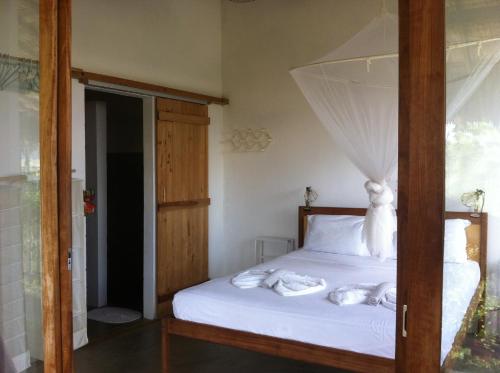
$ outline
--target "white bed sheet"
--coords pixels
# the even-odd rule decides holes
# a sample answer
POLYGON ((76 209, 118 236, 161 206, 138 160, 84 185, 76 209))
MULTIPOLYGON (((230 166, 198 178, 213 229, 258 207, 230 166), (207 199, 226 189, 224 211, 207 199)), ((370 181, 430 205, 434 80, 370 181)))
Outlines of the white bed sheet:
MULTIPOLYGON (((176 294, 173 301, 174 315, 179 319, 309 343, 394 359, 395 349, 395 312, 381 306, 376 307, 365 305, 336 306, 327 299, 327 295, 333 288, 356 283, 396 281, 396 260, 381 262, 375 258, 333 254, 303 250, 299 250, 254 267, 259 269, 282 268, 311 276, 324 278, 327 283, 326 289, 314 294, 297 297, 283 297, 268 289, 259 288, 249 289, 239 289, 230 283, 231 276, 215 279, 182 291, 176 294)), ((442 351, 442 360, 449 351, 471 299, 479 282, 480 273, 478 264, 470 261, 463 264, 445 264, 445 278, 443 311, 446 317, 443 324, 442 351)))

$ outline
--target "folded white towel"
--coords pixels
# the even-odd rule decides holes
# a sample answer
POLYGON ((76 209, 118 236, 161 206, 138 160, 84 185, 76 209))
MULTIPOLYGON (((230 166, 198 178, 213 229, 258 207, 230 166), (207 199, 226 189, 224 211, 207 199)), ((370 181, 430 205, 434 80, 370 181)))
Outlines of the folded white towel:
POLYGON ((322 290, 326 287, 326 283, 324 279, 311 277, 304 275, 300 275, 294 272, 282 269, 271 270, 251 270, 240 273, 231 279, 232 284, 242 289, 246 289, 258 287, 271 288, 277 293, 283 296, 296 296, 314 293, 322 290))
POLYGON ((275 270, 271 269, 269 270, 251 270, 245 271, 235 276, 231 279, 231 283, 235 286, 242 289, 246 289, 258 287, 262 285, 263 281, 269 277, 269 275, 275 270))
POLYGON ((370 295, 376 287, 376 284, 364 283, 359 284, 349 285, 337 288, 329 294, 329 300, 338 305, 350 305, 366 303, 370 295))
POLYGON ((262 287, 271 288, 273 288, 275 284, 279 281, 281 277, 290 273, 289 271, 282 269, 278 269, 269 274, 267 278, 263 280, 262 285, 262 287))
POLYGON ((389 282, 385 282, 380 284, 375 284, 365 283, 349 285, 334 289, 328 296, 329 300, 338 305, 344 305, 367 304, 375 306, 380 304, 389 309, 395 311, 396 309, 396 288, 394 284, 389 282))
POLYGON ((275 292, 283 296, 297 296, 311 294, 325 289, 326 285, 326 281, 321 278, 315 278, 304 275, 300 275, 293 272, 289 272, 287 273, 283 273, 279 279, 275 284, 273 288, 275 292))
POLYGON ((397 296, 396 287, 395 287, 391 289, 389 289, 386 293, 386 299, 388 302, 395 303, 397 302, 397 296))
POLYGON ((371 293, 368 298, 367 303, 370 305, 375 306, 379 305, 386 294, 390 289, 395 288, 395 284, 391 282, 383 282, 378 285, 375 288, 371 293))
POLYGON ((388 290, 383 298, 382 297, 381 303, 383 306, 393 311, 396 311, 397 302, 396 297, 396 289, 395 287, 388 290))

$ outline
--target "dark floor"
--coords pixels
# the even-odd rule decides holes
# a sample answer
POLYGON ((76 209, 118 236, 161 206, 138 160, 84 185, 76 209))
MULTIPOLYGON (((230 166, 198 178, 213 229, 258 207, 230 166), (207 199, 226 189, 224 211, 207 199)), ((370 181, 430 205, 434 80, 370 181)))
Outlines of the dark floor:
MULTIPOLYGON (((160 323, 156 321, 139 321, 124 325, 110 325, 89 320, 88 326, 89 344, 75 352, 75 373, 139 373, 161 372, 161 344, 160 323)), ((199 341, 173 336, 171 340, 171 373, 336 373, 340 373, 340 370, 307 364, 199 341)), ((470 334, 464 344, 464 351, 457 360, 452 372, 469 372, 488 373, 500 371, 497 358, 500 354, 499 341, 482 338, 470 334)), ((44 372, 40 364, 35 364, 27 371, 31 373, 44 372)))
MULTIPOLYGON (((75 373, 156 373, 161 372, 161 344, 160 323, 156 321, 152 322, 140 321, 123 326, 105 324, 89 320, 88 329, 90 343, 75 352, 75 373)), ((341 371, 269 356, 185 338, 173 336, 171 340, 171 373, 289 373, 340 373, 341 371)), ((35 365, 27 371, 33 373, 43 372, 40 366, 35 365)))

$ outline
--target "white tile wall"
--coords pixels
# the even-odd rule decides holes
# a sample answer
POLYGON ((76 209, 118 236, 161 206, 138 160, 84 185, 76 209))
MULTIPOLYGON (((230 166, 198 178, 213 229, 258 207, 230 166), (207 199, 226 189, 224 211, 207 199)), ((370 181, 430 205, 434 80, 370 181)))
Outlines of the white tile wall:
MULTIPOLYGON (((26 321, 24 299, 22 238, 20 206, 21 205, 20 196, 21 185, 8 184, 0 186, 0 333, 4 340, 7 352, 14 360, 27 361, 27 350, 26 321)), ((21 369, 28 366, 17 366, 21 369)))

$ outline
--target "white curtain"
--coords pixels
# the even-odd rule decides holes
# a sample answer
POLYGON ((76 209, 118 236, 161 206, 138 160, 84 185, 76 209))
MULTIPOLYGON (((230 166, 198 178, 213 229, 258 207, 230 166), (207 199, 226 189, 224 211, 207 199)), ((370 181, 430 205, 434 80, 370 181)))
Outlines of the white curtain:
MULTIPOLYGON (((346 43, 324 57, 308 65, 294 69, 290 72, 312 108, 322 123, 329 131, 336 143, 368 180, 365 184, 370 204, 368 208, 363 232, 365 241, 372 255, 377 256, 382 260, 394 254, 393 235, 396 228, 392 191, 388 184, 396 177, 398 148, 398 18, 384 11, 346 43)), ((450 117, 462 107, 500 59, 500 48, 492 42, 450 46, 447 50, 448 66, 454 66, 448 69, 448 90, 447 111, 450 117)))

